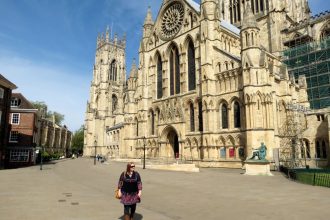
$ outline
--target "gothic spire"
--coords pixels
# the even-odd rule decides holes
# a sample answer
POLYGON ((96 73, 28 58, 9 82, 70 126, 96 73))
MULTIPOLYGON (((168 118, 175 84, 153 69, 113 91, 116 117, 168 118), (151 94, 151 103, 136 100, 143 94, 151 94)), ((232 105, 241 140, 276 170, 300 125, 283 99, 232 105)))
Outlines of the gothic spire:
POLYGON ((137 76, 137 70, 135 58, 133 60, 132 66, 130 72, 130 78, 136 78, 137 76))
POLYGON ((247 0, 246 3, 246 8, 243 15, 242 25, 241 29, 243 30, 247 28, 258 28, 256 20, 251 8, 250 0, 247 0))
POLYGON ((146 17, 144 23, 144 25, 153 25, 154 23, 152 17, 151 11, 151 7, 149 6, 148 5, 148 9, 146 17))

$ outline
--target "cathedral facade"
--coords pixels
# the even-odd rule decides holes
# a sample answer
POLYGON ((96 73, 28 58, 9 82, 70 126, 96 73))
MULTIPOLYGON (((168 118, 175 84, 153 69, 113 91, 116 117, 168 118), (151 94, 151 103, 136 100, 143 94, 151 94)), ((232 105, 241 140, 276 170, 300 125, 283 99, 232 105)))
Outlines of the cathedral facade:
POLYGON ((298 79, 290 78, 286 65, 282 62, 280 54, 285 46, 284 41, 288 34, 284 30, 302 20, 309 19, 310 13, 307 0, 282 1, 274 0, 203 0, 198 4, 192 0, 164 0, 159 11, 158 16, 154 21, 149 8, 143 26, 143 36, 140 43, 138 62, 132 65, 128 78, 126 78, 125 49, 126 36, 109 38, 109 29, 105 34, 98 37, 93 76, 86 113, 84 155, 89 156, 100 154, 108 157, 123 158, 141 158, 144 152, 147 158, 169 159, 173 158, 195 162, 202 166, 229 167, 241 167, 243 162, 250 154, 253 148, 258 148, 262 142, 267 146, 267 159, 274 161, 278 156, 283 137, 282 132, 290 116, 300 114, 290 114, 295 106, 302 110, 309 110, 306 78, 300 75, 298 79))

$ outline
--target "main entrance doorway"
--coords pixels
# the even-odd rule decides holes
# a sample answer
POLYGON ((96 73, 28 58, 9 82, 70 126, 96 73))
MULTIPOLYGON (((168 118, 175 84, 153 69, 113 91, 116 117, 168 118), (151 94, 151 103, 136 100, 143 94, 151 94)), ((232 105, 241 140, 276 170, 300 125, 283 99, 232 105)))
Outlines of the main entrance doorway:
POLYGON ((173 150, 174 156, 173 154, 174 158, 179 158, 179 142, 177 133, 173 130, 171 130, 168 134, 167 138, 168 138, 169 143, 173 150))

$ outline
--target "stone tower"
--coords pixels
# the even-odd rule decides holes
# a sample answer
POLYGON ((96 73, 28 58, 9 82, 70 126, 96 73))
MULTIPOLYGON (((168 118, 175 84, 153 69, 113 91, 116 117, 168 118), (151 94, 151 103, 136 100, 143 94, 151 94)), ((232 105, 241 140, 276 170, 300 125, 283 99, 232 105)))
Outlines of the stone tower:
POLYGON ((124 35, 122 39, 118 38, 117 33, 112 39, 109 32, 109 28, 107 28, 105 35, 103 33, 97 37, 97 44, 93 74, 93 78, 90 89, 90 98, 87 107, 85 123, 85 155, 106 154, 107 141, 106 132, 107 128, 115 125, 121 120, 120 116, 123 112, 123 92, 126 79, 125 49, 126 45, 126 38, 124 35))
POLYGON ((272 94, 271 81, 266 62, 267 58, 266 51, 262 50, 260 44, 260 31, 255 16, 252 11, 250 1, 246 0, 246 8, 244 12, 242 25, 240 34, 241 40, 241 51, 242 69, 245 104, 246 126, 247 130, 246 135, 247 152, 251 152, 253 146, 259 146, 262 141, 269 147, 272 148, 274 141, 274 127, 271 114, 273 109, 272 102, 272 94))

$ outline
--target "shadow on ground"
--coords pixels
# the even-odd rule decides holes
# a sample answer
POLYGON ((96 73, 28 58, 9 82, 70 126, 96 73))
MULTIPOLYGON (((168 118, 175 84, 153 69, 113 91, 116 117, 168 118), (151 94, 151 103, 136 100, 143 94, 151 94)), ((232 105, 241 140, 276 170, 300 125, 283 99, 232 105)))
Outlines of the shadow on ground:
MULTIPOLYGON (((142 220, 143 218, 143 216, 141 214, 137 213, 135 213, 134 218, 134 220, 142 220)), ((124 220, 124 216, 122 216, 117 219, 124 220)))

